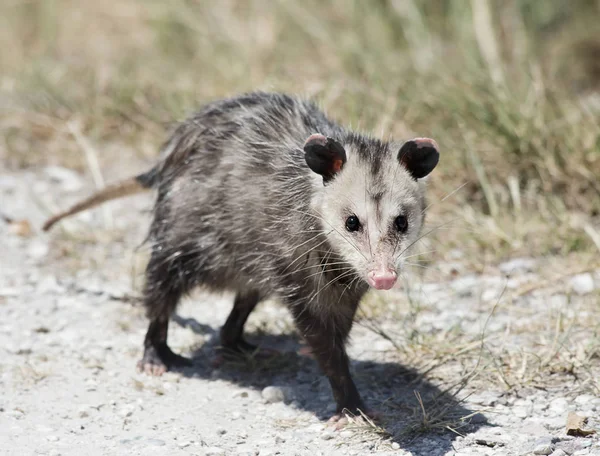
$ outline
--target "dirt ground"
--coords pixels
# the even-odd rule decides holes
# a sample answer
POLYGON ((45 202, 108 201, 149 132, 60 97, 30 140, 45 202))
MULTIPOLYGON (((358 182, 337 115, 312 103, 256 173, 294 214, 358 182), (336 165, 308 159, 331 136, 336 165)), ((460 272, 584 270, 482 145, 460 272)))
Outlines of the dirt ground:
POLYGON ((266 361, 238 360, 214 367, 219 328, 231 307, 231 296, 196 294, 180 307, 171 326, 170 347, 194 358, 194 367, 157 378, 137 373, 134 366, 140 355, 147 322, 137 301, 145 255, 143 245, 152 198, 149 194, 111 203, 109 207, 78 216, 47 235, 38 229, 50 208, 63 207, 91 190, 88 178, 57 167, 0 174, 0 213, 7 219, 0 223, 0 353, 0 453, 8 455, 70 455, 93 454, 138 455, 363 455, 372 453, 402 455, 600 455, 599 435, 569 436, 565 428, 570 411, 589 420, 579 431, 600 430, 599 355, 590 344, 598 342, 600 270, 582 271, 557 281, 546 280, 544 259, 520 258, 499 265, 496 273, 461 272, 460 265, 439 264, 440 269, 455 267, 459 273, 443 281, 418 283, 422 304, 415 312, 415 298, 407 299, 403 289, 381 295, 383 310, 367 305, 372 318, 355 325, 350 349, 356 381, 367 402, 383 413, 378 423, 355 422, 340 430, 332 430, 325 421, 335 408, 328 385, 312 359, 297 354, 299 344, 286 311, 275 302, 264 303, 249 320, 250 338, 283 353, 266 361), (449 361, 439 368, 429 370, 418 360, 430 357, 427 347, 445 348, 449 361), (469 340, 472 357, 464 358, 456 340, 469 340), (422 338, 432 334, 435 344, 422 338))

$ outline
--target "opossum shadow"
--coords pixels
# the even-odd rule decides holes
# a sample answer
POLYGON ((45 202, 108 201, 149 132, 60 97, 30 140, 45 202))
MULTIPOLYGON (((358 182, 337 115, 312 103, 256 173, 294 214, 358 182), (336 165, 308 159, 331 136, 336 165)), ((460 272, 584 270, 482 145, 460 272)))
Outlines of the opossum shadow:
MULTIPOLYGON (((398 442, 405 449, 416 455, 444 454, 453 449, 452 443, 459 434, 449 430, 457 430, 462 434, 471 432, 488 423, 484 416, 468 408, 449 392, 443 391, 425 379, 415 370, 397 363, 368 360, 352 360, 353 375, 358 388, 366 402, 382 416, 373 431, 398 442)), ((194 366, 180 370, 182 375, 194 378, 219 379, 259 391, 270 385, 281 386, 286 392, 286 402, 289 406, 312 412, 322 420, 328 419, 334 412, 335 407, 328 381, 320 371, 315 360, 308 356, 297 354, 301 346, 295 335, 278 335, 248 333, 248 341, 258 344, 262 348, 275 349, 280 353, 268 357, 254 356, 228 356, 220 350, 218 331, 193 319, 174 316, 174 322, 187 327, 200 334, 213 336, 192 354, 194 366)))

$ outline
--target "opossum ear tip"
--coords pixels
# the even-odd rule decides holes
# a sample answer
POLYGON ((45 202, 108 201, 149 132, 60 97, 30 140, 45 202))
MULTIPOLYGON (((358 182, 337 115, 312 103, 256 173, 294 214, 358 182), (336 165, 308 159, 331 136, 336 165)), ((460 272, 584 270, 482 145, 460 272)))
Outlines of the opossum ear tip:
POLYGON ((437 165, 439 161, 439 148, 437 144, 433 139, 427 138, 414 138, 404 143, 400 149, 398 155, 398 159, 403 166, 408 170, 415 179, 419 179, 428 175, 437 165))
POLYGON ((326 183, 334 177, 343 167, 347 159, 345 150, 341 144, 333 139, 320 134, 313 134, 306 140, 303 148, 305 153, 305 159, 310 169, 314 172, 323 176, 324 183, 326 183))

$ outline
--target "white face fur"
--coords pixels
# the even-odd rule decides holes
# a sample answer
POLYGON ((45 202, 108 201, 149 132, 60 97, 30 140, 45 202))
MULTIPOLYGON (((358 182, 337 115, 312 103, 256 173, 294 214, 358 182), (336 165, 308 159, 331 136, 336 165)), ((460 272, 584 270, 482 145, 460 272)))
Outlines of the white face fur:
POLYGON ((373 287, 379 289, 391 289, 402 269, 404 258, 410 255, 410 249, 418 240, 424 219, 425 191, 425 178, 417 179, 398 158, 399 146, 390 146, 380 157, 380 166, 374 168, 370 159, 363 153, 353 150, 356 146, 343 144, 346 154, 346 160, 342 168, 317 193, 313 201, 313 208, 322 219, 323 229, 332 245, 343 260, 349 263, 361 277, 373 287))

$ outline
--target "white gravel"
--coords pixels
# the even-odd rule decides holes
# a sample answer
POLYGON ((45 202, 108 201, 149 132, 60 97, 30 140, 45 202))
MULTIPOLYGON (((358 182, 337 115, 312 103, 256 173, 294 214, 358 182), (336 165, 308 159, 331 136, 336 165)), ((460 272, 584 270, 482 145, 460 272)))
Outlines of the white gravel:
MULTIPOLYGON (((70 226, 84 226, 73 243, 82 251, 59 252, 55 239, 62 236, 60 229, 48 236, 36 231, 44 216, 36 200, 49 201, 49 194, 81 195, 76 175, 57 168, 0 175, 0 212, 15 219, 27 219, 33 224, 34 236, 18 237, 0 220, 0 260, 0 453, 8 455, 71 455, 94 454, 137 455, 361 455, 373 453, 395 455, 600 455, 600 441, 597 435, 585 438, 565 435, 566 414, 572 410, 589 417, 589 426, 598 427, 600 400, 596 392, 580 387, 573 389, 571 379, 551 390, 532 389, 509 395, 494 385, 474 391, 465 402, 453 404, 461 417, 483 409, 459 435, 449 431, 431 431, 406 437, 406 426, 414 420, 415 390, 436 394, 441 391, 426 379, 414 385, 411 367, 386 360, 392 344, 359 325, 354 329, 351 353, 358 386, 368 402, 383 408, 388 436, 354 425, 337 432, 324 423, 335 407, 327 383, 311 359, 294 355, 299 342, 289 334, 289 318, 275 303, 265 303, 251 318, 252 338, 289 353, 271 367, 251 369, 246 366, 210 367, 218 331, 231 305, 231 296, 196 295, 184 302, 171 326, 170 343, 174 350, 194 356, 195 367, 155 379, 134 371, 147 325, 141 309, 126 299, 139 289, 139 274, 131 274, 132 265, 140 271, 136 248, 144 236, 150 198, 142 196, 112 204, 116 236, 100 228, 88 243, 84 238, 87 230, 102 226, 103 211, 86 215, 89 224, 73 221, 70 226)), ((505 274, 534 275, 536 260, 518 259, 504 264, 497 276, 466 275, 444 284, 426 284, 429 308, 415 317, 415 324, 423 334, 458 324, 465 333, 482 331, 490 304, 506 284, 505 274)), ((522 300, 522 305, 546 311, 554 306, 573 305, 565 298, 536 297, 535 292, 522 300)), ((529 323, 517 315, 499 312, 487 325, 492 332, 529 323)), ((568 285, 581 299, 598 290, 591 274, 572 278, 568 285)), ((510 342, 528 344, 529 339, 510 342)), ((403 324, 391 321, 390 328, 403 324)))

